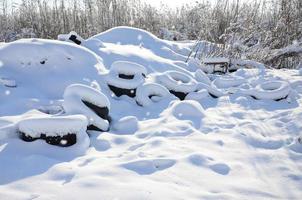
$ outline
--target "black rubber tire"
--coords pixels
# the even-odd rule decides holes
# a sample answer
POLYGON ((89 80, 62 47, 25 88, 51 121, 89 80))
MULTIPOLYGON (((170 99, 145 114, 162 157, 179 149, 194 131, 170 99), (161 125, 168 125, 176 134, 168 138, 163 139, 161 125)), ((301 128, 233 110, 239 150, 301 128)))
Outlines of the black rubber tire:
POLYGON ((121 95, 126 95, 132 98, 134 98, 136 95, 136 88, 132 89, 125 89, 116 87, 112 85, 108 85, 108 86, 113 93, 118 97, 123 96, 121 95))
POLYGON ((101 107, 94 105, 94 104, 87 101, 82 100, 83 103, 89 108, 93 111, 100 117, 103 119, 108 120, 110 123, 109 111, 108 107, 101 107))
POLYGON ((21 139, 26 142, 32 142, 40 138, 41 137, 35 138, 34 138, 30 136, 25 134, 26 133, 20 132, 19 131, 19 135, 20 139, 21 139))
POLYGON ((177 92, 172 90, 169 90, 169 92, 177 97, 181 100, 184 100, 188 93, 181 92, 177 92))

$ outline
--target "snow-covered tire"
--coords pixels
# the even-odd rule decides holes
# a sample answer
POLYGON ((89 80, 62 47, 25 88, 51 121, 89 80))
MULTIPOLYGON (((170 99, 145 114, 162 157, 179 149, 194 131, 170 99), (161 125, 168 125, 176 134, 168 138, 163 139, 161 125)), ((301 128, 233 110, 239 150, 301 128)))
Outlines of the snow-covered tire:
POLYGON ((157 102, 170 95, 169 90, 164 87, 156 83, 147 83, 142 85, 141 85, 137 88, 136 95, 136 100, 137 104, 146 107, 144 106, 148 106, 155 102, 157 102), (156 97, 156 99, 153 98, 156 97))
POLYGON ((18 128, 19 136, 23 141, 30 142, 39 139, 45 140, 49 144, 57 146, 66 147, 74 145, 77 141, 78 135, 81 134, 87 134, 83 132, 85 132, 87 127, 87 120, 85 116, 81 115, 59 116, 52 116, 47 116, 35 117, 22 120, 18 123, 18 128))
POLYGON ((65 89, 63 107, 66 113, 71 114, 81 114, 86 116, 88 120, 88 130, 106 131, 109 130, 110 117, 109 114, 110 107, 110 103, 108 99, 104 94, 97 90, 91 87, 79 84, 72 84, 65 89))
POLYGON ((181 100, 184 100, 187 94, 196 90, 197 82, 191 77, 181 72, 175 71, 168 71, 158 76, 157 79, 160 84, 164 86, 173 94, 181 100))
POLYGON ((130 97, 135 97, 136 93, 136 88, 144 82, 145 77, 147 73, 147 71, 145 67, 136 63, 125 61, 117 61, 112 64, 109 74, 106 77, 106 82, 111 91, 117 96, 119 97, 123 95, 126 95, 130 97))
MULTIPOLYGON (((205 89, 211 97, 216 98, 220 97, 224 95, 224 93, 217 88, 214 84, 209 85, 202 83, 198 83, 196 87, 196 91, 193 92, 198 93, 199 91, 203 91, 205 89)), ((200 92, 200 96, 202 94, 203 96, 203 92, 201 94, 200 92)))
POLYGON ((209 78, 206 74, 205 72, 204 72, 200 69, 198 69, 194 74, 195 79, 199 82, 209 85, 211 84, 211 80, 209 78))
POLYGON ((198 101, 204 98, 209 96, 209 94, 207 90, 205 89, 200 89, 200 90, 188 93, 185 98, 185 100, 193 100, 198 101))
POLYGON ((65 41, 69 41, 74 43, 78 45, 81 45, 84 41, 84 39, 75 32, 73 31, 72 31, 68 34, 59 34, 58 36, 58 40, 65 41))
POLYGON ((253 89, 245 90, 241 90, 241 93, 247 94, 251 96, 256 99, 269 100, 274 100, 278 101, 287 98, 290 92, 290 87, 288 82, 282 81, 267 81, 258 85, 253 89))
POLYGON ((242 78, 243 77, 229 76, 221 76, 217 78, 213 81, 213 83, 214 85, 219 88, 227 88, 240 86, 242 84, 246 82, 246 79, 242 78))

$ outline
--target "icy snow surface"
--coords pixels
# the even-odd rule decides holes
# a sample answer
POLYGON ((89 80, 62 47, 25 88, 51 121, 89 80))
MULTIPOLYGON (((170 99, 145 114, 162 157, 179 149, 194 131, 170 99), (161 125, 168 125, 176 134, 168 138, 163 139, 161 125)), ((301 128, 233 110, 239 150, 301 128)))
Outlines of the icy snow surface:
MULTIPOLYGON (((136 28, 120 27, 101 33, 83 42, 80 46, 69 42, 42 39, 25 39, 0 46, 0 199, 104 199, 142 200, 142 199, 300 199, 302 195, 302 77, 297 70, 266 70, 258 62, 255 69, 239 69, 237 72, 228 75, 208 75, 196 70, 202 66, 195 60, 184 62, 194 42, 172 42, 159 39, 147 32, 136 28), (48 116, 68 118, 69 114, 64 105, 67 96, 73 96, 72 99, 86 99, 100 106, 110 104, 110 132, 88 131, 88 134, 81 132, 81 137, 75 145, 66 148, 49 145, 45 141, 26 142, 18 138, 19 122, 48 116), (117 60, 136 63, 146 68, 146 77, 138 90, 139 95, 133 99, 125 95, 118 98, 113 96, 105 81, 112 64, 117 60), (180 87, 190 94, 181 102, 174 95, 167 93, 167 89, 157 85, 162 83, 157 78, 166 75, 165 71, 178 71, 173 73, 175 80, 165 86, 174 88, 180 87), (65 100, 63 98, 64 91, 70 84, 83 84, 90 88, 77 94, 71 91, 74 96, 65 94, 65 100), (89 93, 88 90, 98 91, 100 98, 89 93), (191 84, 194 90, 182 85, 191 84), (274 98, 285 97, 277 102, 274 98)), ((34 125, 49 131, 68 131, 68 127, 60 124, 53 128, 47 122, 34 125)), ((84 104, 72 104, 80 110, 88 109, 84 104)), ((245 61, 243 64, 255 64, 253 61, 245 61)))

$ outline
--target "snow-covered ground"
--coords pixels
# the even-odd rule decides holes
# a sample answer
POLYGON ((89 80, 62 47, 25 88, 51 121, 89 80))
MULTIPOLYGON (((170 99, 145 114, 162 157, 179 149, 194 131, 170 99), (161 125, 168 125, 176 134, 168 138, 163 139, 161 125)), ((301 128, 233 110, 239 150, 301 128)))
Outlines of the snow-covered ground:
MULTIPOLYGON (((194 42, 174 42, 162 40, 142 30, 124 27, 119 27, 99 34, 85 41, 81 39, 81 46, 70 42, 36 39, 25 39, 0 46, 0 199, 100 199, 105 200, 130 199, 274 199, 301 199, 302 193, 302 76, 298 70, 266 70, 262 68, 242 69, 227 75, 208 75, 197 69, 202 68, 193 58, 186 64, 186 58, 194 42), (33 137, 60 135, 71 133, 77 135, 77 143, 68 147, 51 146, 42 138, 28 143, 19 138, 20 131, 33 137), (109 109, 109 117, 100 117, 87 108, 87 101, 103 109, 109 109), (88 130, 88 136, 85 131, 87 123, 106 129, 109 122, 110 130, 106 132, 88 130), (118 97, 111 92, 108 84, 113 84, 128 94, 118 97), (181 101, 170 92, 185 94, 185 100, 181 101), (121 79, 119 72, 126 76, 121 79), (136 98, 129 97, 136 93, 136 98)), ((61 35, 59 40, 64 40, 65 35, 61 35)))

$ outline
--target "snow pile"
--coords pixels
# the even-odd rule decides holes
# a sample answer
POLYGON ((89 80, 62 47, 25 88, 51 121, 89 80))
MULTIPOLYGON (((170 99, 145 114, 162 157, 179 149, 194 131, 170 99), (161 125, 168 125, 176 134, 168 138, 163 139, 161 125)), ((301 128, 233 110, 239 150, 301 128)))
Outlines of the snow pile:
POLYGON ((168 108, 160 115, 167 117, 165 118, 170 118, 171 115, 175 117, 176 119, 181 120, 186 120, 191 121, 194 127, 198 129, 200 128, 202 119, 205 115, 204 109, 202 107, 198 102, 191 100, 187 100, 183 101, 172 101, 168 108))
POLYGON ((117 133, 122 134, 131 134, 135 133, 138 129, 138 119, 134 116, 126 116, 128 117, 124 117, 115 122, 114 121, 113 128, 117 133))
MULTIPOLYGON (((192 58, 185 63, 190 50, 194 45, 194 41, 180 42, 161 40, 146 31, 127 27, 117 27, 83 41, 80 46, 68 41, 55 41, 35 39, 6 43, 0 45, 0 199, 132 199, 282 199, 297 199, 301 196, 302 164, 301 159, 302 81, 296 70, 285 69, 279 70, 265 69, 263 64, 250 61, 236 61, 241 68, 235 72, 221 75, 203 73, 204 65, 192 58), (108 86, 109 81, 116 81, 119 93, 128 95, 112 95, 112 87, 108 86), (76 135, 76 144, 66 147, 74 141, 76 135)), ((203 41, 198 44, 197 56, 210 49, 203 41)))
POLYGON ((148 32, 140 29, 129 27, 116 27, 90 38, 85 41, 91 43, 87 47, 92 50, 101 57, 107 59, 104 59, 105 66, 111 66, 116 61, 127 61, 137 63, 145 67, 149 73, 154 72, 164 72, 168 70, 173 70, 180 71, 187 74, 187 70, 180 66, 188 66, 185 62, 190 51, 191 46, 194 45, 194 42, 182 43, 170 41, 162 40, 148 32), (104 47, 99 48, 98 45, 99 41, 103 42, 104 47))
MULTIPOLYGON (((156 54, 168 59, 179 60, 184 58, 181 54, 184 49, 180 48, 181 44, 160 39, 148 32, 140 29, 129 27, 124 27, 116 27, 104 32, 94 36, 87 40, 93 39, 97 39, 105 43, 110 43, 114 44, 117 43, 120 45, 126 45, 140 46, 149 49, 156 54), (127 37, 121 37, 122 35, 127 37)), ((187 53, 191 50, 187 49, 185 53, 187 53)))
POLYGON ((73 44, 64 42, 41 39, 23 39, 17 41, 1 45, 0 50, 0 61, 2 64, 0 71, 2 83, 11 87, 17 85, 17 87, 12 89, 11 95, 4 95, 1 99, 1 110, 5 111, 14 109, 14 106, 9 108, 6 106, 11 106, 11 101, 15 101, 15 105, 21 107, 13 113, 23 112, 36 107, 32 107, 26 103, 29 99, 46 99, 44 98, 56 99, 61 98, 66 87, 71 84, 75 83, 90 84, 94 81, 99 79, 100 74, 105 73, 106 71, 101 58, 86 48, 73 44), (21 105, 18 100, 25 102, 21 105))
POLYGON ((170 107, 167 110, 167 112, 171 112, 171 114, 175 117, 179 119, 183 119, 187 118, 196 117, 201 119, 202 118, 205 116, 204 111, 204 110, 200 104, 195 101, 188 100, 186 101, 181 101, 183 102, 176 101, 172 102, 170 107))

